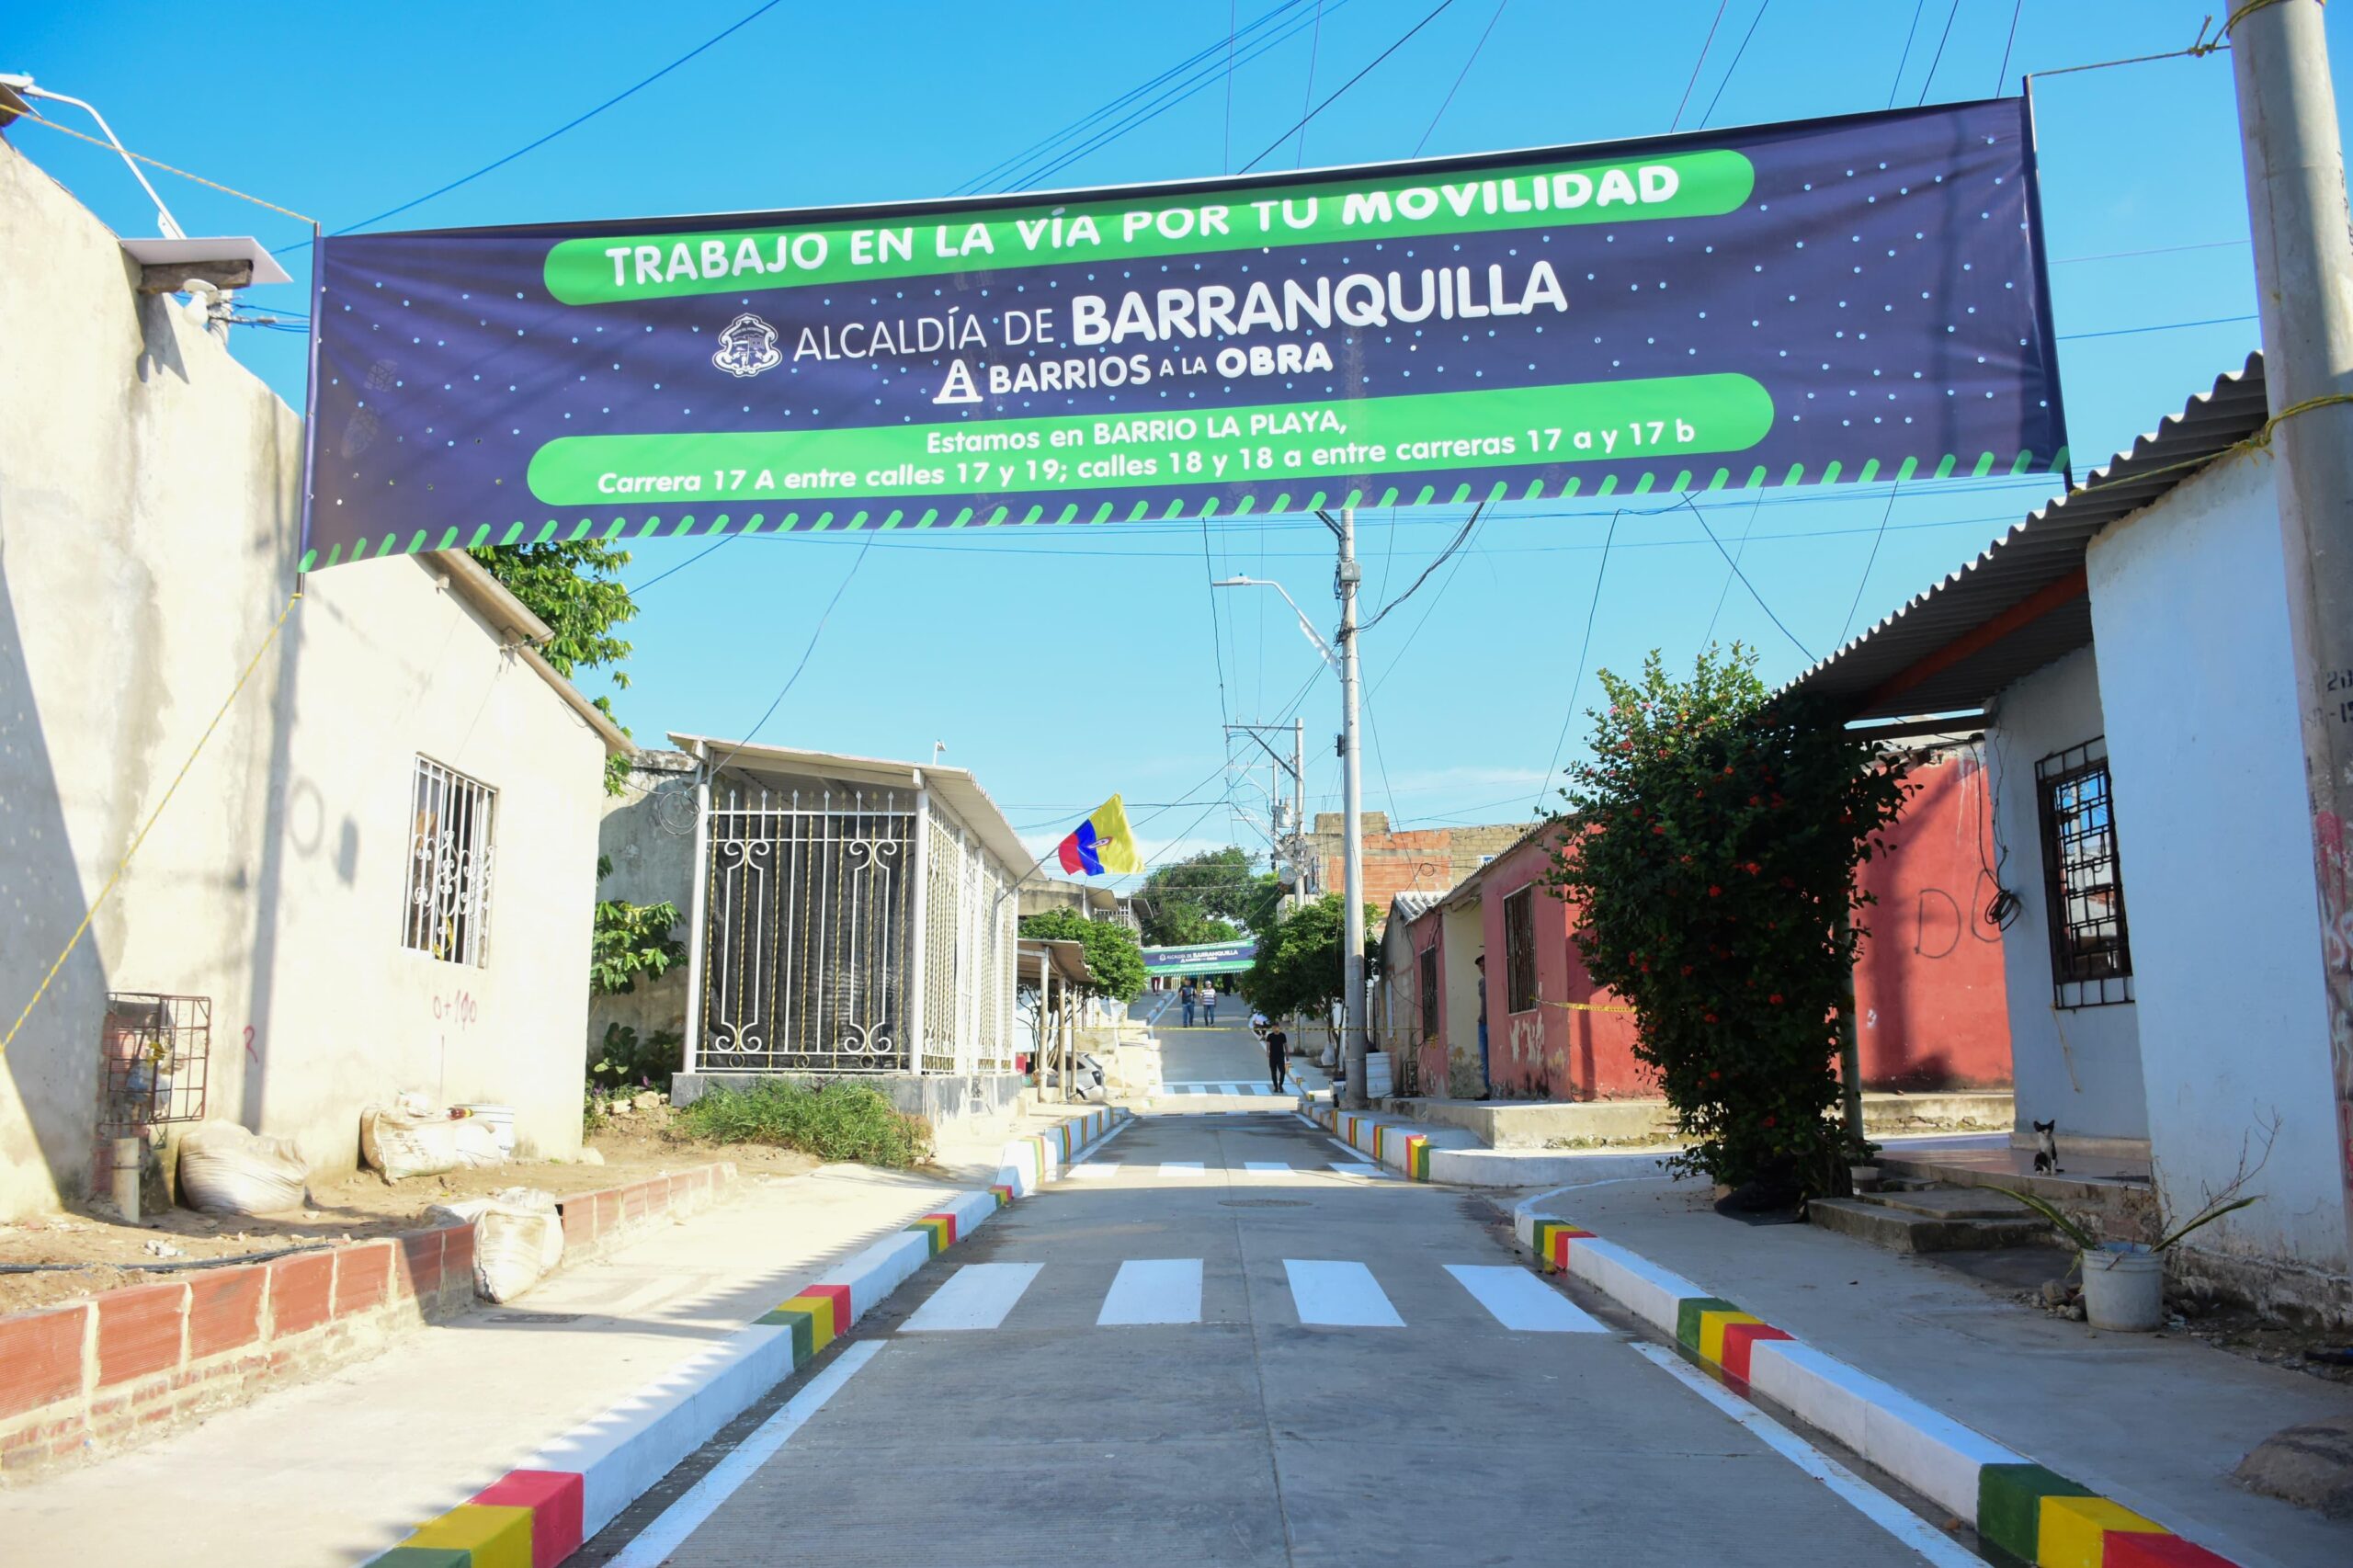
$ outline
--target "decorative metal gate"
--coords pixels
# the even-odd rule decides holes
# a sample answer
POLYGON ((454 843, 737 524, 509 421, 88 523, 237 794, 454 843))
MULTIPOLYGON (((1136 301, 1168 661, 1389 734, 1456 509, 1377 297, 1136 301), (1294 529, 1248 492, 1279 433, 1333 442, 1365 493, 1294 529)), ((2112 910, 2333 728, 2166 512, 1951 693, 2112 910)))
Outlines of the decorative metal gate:
POLYGON ((912 799, 893 791, 783 791, 732 777, 715 781, 710 790, 700 1065, 710 1071, 857 1073, 908 1070, 913 1065, 907 1031, 915 834, 919 826, 912 799))

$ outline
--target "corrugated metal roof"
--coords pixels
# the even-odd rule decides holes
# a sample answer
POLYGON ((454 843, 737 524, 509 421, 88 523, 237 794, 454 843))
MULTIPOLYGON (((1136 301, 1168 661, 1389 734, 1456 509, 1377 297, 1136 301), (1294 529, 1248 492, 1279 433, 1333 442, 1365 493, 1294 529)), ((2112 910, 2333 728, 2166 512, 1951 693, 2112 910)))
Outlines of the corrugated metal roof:
POLYGON ((1855 719, 1973 710, 2007 685, 2093 641, 2089 597, 2068 588, 2068 580, 2083 570, 2087 544, 2101 528, 2148 506, 2260 427, 2268 415, 2260 353, 2228 373, 2076 489, 2031 514, 1973 560, 1788 684, 1783 690, 1803 690, 1839 701, 1855 719), (1889 684, 2014 610, 2021 621, 1893 691, 1889 684), (2038 594, 2056 602, 2027 619, 2038 594))
POLYGON ((1390 917, 1411 921, 1438 903, 1445 896, 1444 892, 1430 890, 1412 890, 1399 892, 1392 897, 1390 917))

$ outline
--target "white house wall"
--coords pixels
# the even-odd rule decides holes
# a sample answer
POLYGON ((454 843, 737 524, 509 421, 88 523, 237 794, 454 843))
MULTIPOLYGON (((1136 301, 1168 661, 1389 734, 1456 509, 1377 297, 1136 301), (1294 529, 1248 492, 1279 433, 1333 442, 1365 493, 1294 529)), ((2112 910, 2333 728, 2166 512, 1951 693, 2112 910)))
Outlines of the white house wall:
POLYGON ((2265 1200, 2200 1234, 2200 1244, 2344 1272, 2347 1262, 2346 1184, 2338 1155, 2314 872, 2286 618, 2283 555, 2269 454, 2249 454, 2215 465, 2096 538, 2086 557, 2137 993, 2141 1052, 2156 1175, 2170 1212, 2183 1218, 2237 1176, 2244 1149, 2254 1159, 2277 1124, 2268 1165, 2252 1187, 2265 1200))
MULTIPOLYGON (((1995 700, 1984 749, 1993 781, 1998 881, 2021 902, 2018 915, 2003 933, 2018 1129, 2024 1132, 2034 1120, 2055 1120, 2060 1137, 2138 1142, 2148 1138, 2136 1003, 2055 1009, 2035 762, 2102 735, 2101 662, 2087 648, 2067 656, 2006 687, 1995 700)), ((2125 808, 2137 785, 2120 766, 2115 772, 2121 881, 2137 969, 2141 909, 2140 842, 2125 808)))
MULTIPOLYGON (((575 1145, 599 743, 536 674, 498 653, 487 631, 413 559, 323 572, 205 748, 133 863, 0 1062, 0 1219, 42 1209, 82 1187, 90 1171, 106 993, 151 989, 211 997, 210 1113, 271 1132, 299 1134, 324 1165, 351 1164, 363 1099, 410 1086, 517 1103, 524 1134, 550 1148, 575 1145), (411 759, 420 750, 501 789, 489 968, 465 975, 398 953, 411 759), (433 1014, 462 991, 472 998, 462 1035, 433 1014)), ((14 1020, 287 604, 298 531, 301 429, 295 415, 165 297, 140 296, 114 235, 39 168, 0 142, 0 335, 16 372, 0 376, 0 1028, 14 1020)))

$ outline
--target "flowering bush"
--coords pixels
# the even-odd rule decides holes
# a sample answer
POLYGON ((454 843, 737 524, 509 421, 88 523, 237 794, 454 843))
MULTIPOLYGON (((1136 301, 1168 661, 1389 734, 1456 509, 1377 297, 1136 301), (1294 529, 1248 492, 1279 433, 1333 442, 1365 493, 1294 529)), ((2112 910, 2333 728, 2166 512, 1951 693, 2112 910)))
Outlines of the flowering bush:
POLYGON ((1734 1186, 1754 1182, 1817 1193, 1831 1189, 1846 1152, 1835 1065, 1867 892, 1856 887, 1855 868, 1885 846, 1878 836, 1903 805, 1903 764, 1805 703, 1771 701, 1755 673, 1756 655, 1735 643, 1728 653, 1702 653, 1688 681, 1669 679, 1654 651, 1638 683, 1601 672, 1608 707, 1597 712, 1591 758, 1570 767, 1566 799, 1576 824, 1556 852, 1550 882, 1584 912, 1576 940, 1595 978, 1626 998, 1637 1013, 1636 1055, 1655 1070, 1689 1144, 1678 1165, 1734 1186))

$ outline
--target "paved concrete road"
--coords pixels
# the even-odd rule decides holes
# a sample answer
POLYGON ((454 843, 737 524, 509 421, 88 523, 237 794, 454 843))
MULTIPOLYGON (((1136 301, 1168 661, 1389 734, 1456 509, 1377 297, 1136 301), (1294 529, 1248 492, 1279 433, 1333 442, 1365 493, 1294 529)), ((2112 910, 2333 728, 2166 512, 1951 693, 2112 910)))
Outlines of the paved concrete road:
MULTIPOLYGON (((1236 998, 1222 998, 1218 1026, 1182 1027, 1180 1010, 1172 1005, 1152 1026, 1160 1043, 1164 1097, 1235 1095, 1267 1098, 1272 1093, 1265 1047, 1247 1028, 1248 1008, 1236 998)), ((1325 1086, 1328 1081, 1320 1071, 1307 1071, 1312 1086, 1325 1086)), ((1292 1058, 1293 1070, 1307 1069, 1304 1059, 1292 1058)), ((1287 1081, 1286 1093, 1297 1086, 1287 1081)))
POLYGON ((1922 1561, 1898 1540, 1629 1344, 1630 1335, 1515 1262, 1480 1199, 1380 1175, 1291 1115, 1263 1112, 1141 1119, 1063 1181, 1014 1208, 928 1267, 804 1380, 828 1397, 763 1461, 721 1463, 707 1492, 737 1482, 688 1531, 655 1523, 634 1551, 625 1543, 686 1484, 682 1476, 592 1544, 587 1562, 694 1568, 803 1563, 834 1568, 1080 1568, 1205 1564, 1882 1564, 1922 1561))

